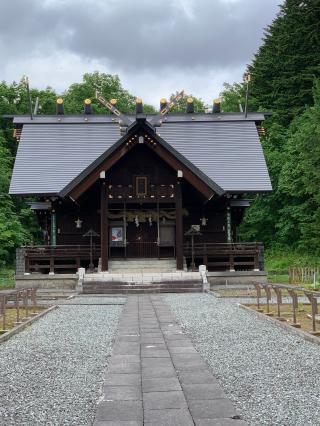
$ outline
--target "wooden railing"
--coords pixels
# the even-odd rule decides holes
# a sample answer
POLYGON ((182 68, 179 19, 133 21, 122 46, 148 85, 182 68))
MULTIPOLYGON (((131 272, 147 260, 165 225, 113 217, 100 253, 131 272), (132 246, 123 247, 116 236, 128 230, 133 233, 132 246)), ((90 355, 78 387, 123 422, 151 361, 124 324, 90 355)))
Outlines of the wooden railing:
MULTIPOLYGON (((203 264, 207 265, 208 269, 213 271, 230 270, 263 270, 263 245, 259 243, 195 243, 193 249, 193 254, 191 243, 189 242, 184 244, 183 253, 189 264, 193 256, 196 265, 203 264)), ((30 246, 24 248, 25 256, 25 272, 42 272, 46 273, 65 272, 76 272, 79 267, 88 267, 90 259, 90 246, 86 245, 61 245, 57 246, 30 246)), ((155 257, 161 257, 162 243, 159 247, 155 242, 130 242, 125 248, 125 252, 124 257, 150 258, 155 257)), ((92 255, 94 266, 97 267, 100 256, 100 245, 94 245, 92 251, 92 255)), ((169 247, 168 244, 163 247, 169 247)))
MULTIPOLYGON (((52 273, 63 270, 68 271, 76 271, 79 267, 83 266, 82 262, 87 263, 90 259, 90 246, 84 245, 61 245, 57 246, 35 246, 25 247, 25 272, 46 272, 48 271, 52 273)), ((97 261, 100 256, 100 246, 93 246, 92 251, 92 257, 97 261)))
POLYGON ((193 257, 197 265, 197 263, 206 265, 209 270, 263 270, 263 243, 195 243, 193 247, 193 254, 191 242, 189 242, 184 245, 184 256, 189 260, 193 257))

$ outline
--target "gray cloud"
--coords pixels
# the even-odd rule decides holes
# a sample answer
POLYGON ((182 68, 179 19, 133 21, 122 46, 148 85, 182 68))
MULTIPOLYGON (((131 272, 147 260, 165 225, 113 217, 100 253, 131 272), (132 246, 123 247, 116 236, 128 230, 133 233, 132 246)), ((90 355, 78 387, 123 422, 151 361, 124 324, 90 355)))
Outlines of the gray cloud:
POLYGON ((212 76, 215 72, 220 75, 225 70, 229 76, 234 68, 234 74, 238 79, 239 69, 249 62, 260 44, 263 33, 263 28, 271 22, 277 12, 279 0, 79 0, 1 0, 0 19, 0 52, 2 60, 0 66, 0 80, 4 76, 8 79, 8 71, 14 69, 14 63, 26 64, 26 70, 30 69, 30 63, 36 60, 41 68, 41 58, 48 63, 48 57, 54 57, 58 63, 52 65, 52 73, 66 60, 67 54, 82 58, 84 64, 97 63, 112 73, 118 73, 128 78, 138 79, 138 74, 162 75, 165 70, 171 70, 172 74, 176 73, 176 79, 185 72, 186 77, 195 73, 212 76))
POLYGON ((5 0, 2 4, 2 11, 0 21, 0 31, 2 44, 16 54, 27 55, 40 51, 44 54, 46 49, 67 50, 90 59, 108 60, 115 66, 137 69, 152 69, 165 66, 192 68, 196 66, 216 67, 231 66, 248 60, 261 41, 262 29, 274 17, 277 0, 247 0, 228 2, 221 0, 203 0, 185 1, 163 0, 159 1, 151 0, 134 1, 130 0, 107 1, 87 0, 52 1, 32 0, 5 0), (17 13, 20 19, 16 19, 17 13))

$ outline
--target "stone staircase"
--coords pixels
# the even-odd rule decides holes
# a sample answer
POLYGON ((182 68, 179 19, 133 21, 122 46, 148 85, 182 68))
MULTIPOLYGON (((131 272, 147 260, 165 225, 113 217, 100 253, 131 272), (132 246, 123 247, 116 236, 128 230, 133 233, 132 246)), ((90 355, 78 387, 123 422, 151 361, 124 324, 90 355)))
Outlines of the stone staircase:
POLYGON ((130 273, 134 274, 145 273, 163 273, 176 272, 176 260, 171 258, 165 259, 143 258, 139 259, 133 259, 109 260, 109 266, 108 273, 130 273))
POLYGON ((116 294, 163 293, 202 292, 202 280, 199 272, 176 271, 175 259, 145 259, 131 260, 112 260, 109 264, 109 271, 85 275, 82 284, 82 294, 116 294))

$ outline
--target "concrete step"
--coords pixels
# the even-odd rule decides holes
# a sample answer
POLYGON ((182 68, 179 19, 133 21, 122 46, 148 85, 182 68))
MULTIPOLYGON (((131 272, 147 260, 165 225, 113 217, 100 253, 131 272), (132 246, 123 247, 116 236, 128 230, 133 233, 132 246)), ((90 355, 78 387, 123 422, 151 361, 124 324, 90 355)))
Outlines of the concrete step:
MULTIPOLYGON (((195 276, 189 275, 187 280, 180 275, 179 277, 170 276, 171 279, 164 279, 161 275, 152 277, 158 281, 152 282, 150 281, 150 277, 136 281, 126 281, 125 276, 117 275, 106 276, 105 279, 85 279, 82 286, 82 290, 83 294, 122 294, 157 293, 175 293, 202 292, 202 284, 198 274, 195 274, 195 276)), ((133 278, 132 275, 126 278, 133 278)))
POLYGON ((133 273, 150 272, 158 273, 163 272, 176 272, 176 259, 164 259, 144 258, 139 259, 133 259, 109 260, 109 272, 113 273, 120 272, 131 272, 133 273))
POLYGON ((198 288, 175 288, 177 287, 169 288, 162 288, 155 286, 152 288, 133 288, 129 289, 123 288, 121 289, 105 288, 97 290, 91 289, 84 289, 82 294, 133 294, 156 293, 197 293, 202 292, 202 287, 198 288))
POLYGON ((131 267, 133 268, 110 268, 109 271, 111 273, 119 273, 120 271, 124 273, 130 273, 134 274, 145 273, 172 273, 176 272, 176 269, 164 268, 144 267, 138 268, 134 267, 136 268, 131 267))
POLYGON ((144 289, 151 288, 149 289, 158 288, 168 289, 175 288, 202 288, 202 286, 199 282, 193 283, 174 283, 176 284, 171 283, 149 284, 138 284, 132 283, 134 284, 115 283, 111 282, 104 285, 102 284, 87 284, 83 285, 83 291, 89 290, 112 289, 144 289))

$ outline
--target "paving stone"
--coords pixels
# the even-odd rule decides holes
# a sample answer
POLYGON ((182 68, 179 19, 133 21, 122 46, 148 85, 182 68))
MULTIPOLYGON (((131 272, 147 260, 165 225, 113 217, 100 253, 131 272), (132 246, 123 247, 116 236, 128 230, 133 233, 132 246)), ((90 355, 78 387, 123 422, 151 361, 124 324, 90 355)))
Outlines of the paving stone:
POLYGON ((142 358, 141 361, 142 368, 146 368, 151 367, 151 368, 164 367, 169 367, 173 366, 172 362, 170 358, 142 358))
POLYGON ((179 381, 176 377, 170 377, 168 378, 143 378, 142 383, 142 389, 144 393, 147 392, 174 391, 181 390, 181 387, 179 381))
POLYGON ((116 363, 110 362, 108 368, 108 372, 113 373, 123 374, 127 374, 140 373, 141 371, 141 367, 140 363, 116 363))
POLYGON ((131 401, 142 400, 142 397, 141 386, 104 386, 103 391, 103 397, 104 401, 114 401, 118 400, 127 401, 131 401))
POLYGON ((143 420, 143 416, 142 401, 104 401, 99 404, 98 409, 96 415, 96 420, 122 421, 133 420, 143 420))
POLYGON ((139 355, 140 353, 140 347, 139 343, 135 342, 118 342, 120 343, 116 343, 113 349, 113 354, 120 355, 139 355))
POLYGON ((149 332, 151 333, 145 332, 141 332, 140 335, 141 337, 140 342, 142 342, 146 339, 157 338, 163 339, 163 334, 160 332, 149 332))
POLYGON ((227 398, 221 387, 218 383, 214 384, 181 384, 187 400, 208 400, 220 398, 227 398))
POLYGON ((141 421, 96 421, 93 426, 143 426, 143 422, 141 421))
POLYGON ((98 407, 94 426, 201 426, 245 426, 244 422, 230 418, 236 414, 232 404, 225 396, 217 381, 211 374, 189 338, 180 328, 167 306, 160 297, 140 296, 129 296, 119 326, 119 330, 107 371, 104 376, 103 399, 98 407))
POLYGON ((218 383, 217 379, 212 376, 210 372, 206 370, 201 370, 203 371, 192 372, 194 371, 178 371, 178 377, 182 384, 209 384, 211 383, 216 384, 218 383))
POLYGON ((207 400, 203 401, 195 400, 189 400, 188 403, 189 409, 194 419, 201 419, 201 418, 205 419, 226 418, 230 418, 236 415, 235 409, 229 399, 222 398, 224 399, 207 400))
POLYGON ((130 333, 128 334, 118 335, 117 339, 115 340, 118 342, 140 342, 140 335, 131 335, 130 333))
POLYGON ((125 363, 140 362, 140 356, 138 355, 120 355, 114 354, 112 357, 112 362, 117 362, 121 363, 121 362, 125 363))
POLYGON ((193 348, 192 342, 189 339, 185 338, 181 338, 183 339, 173 340, 167 340, 167 342, 166 342, 169 349, 171 348, 178 347, 191 347, 193 348))
POLYGON ((145 410, 144 415, 144 425, 147 426, 194 426, 194 423, 190 414, 188 410, 182 409, 169 409, 165 410, 145 410))
POLYGON ((187 404, 184 395, 183 391, 169 391, 167 392, 151 392, 143 394, 143 401, 144 409, 180 409, 182 408, 187 409, 187 404))
POLYGON ((224 418, 226 419, 196 419, 195 421, 195 425, 198 426, 247 426, 247 422, 236 419, 224 418))
POLYGON ((142 378, 159 378, 172 377, 176 377, 176 372, 173 366, 168 366, 166 367, 152 367, 142 368, 142 378))
POLYGON ((141 357, 144 358, 171 358, 168 350, 163 350, 148 348, 143 348, 145 349, 141 350, 141 357))
POLYGON ((193 346, 188 346, 186 347, 170 347, 170 353, 173 354, 184 354, 182 355, 189 354, 199 354, 193 346))
POLYGON ((165 341, 164 341, 163 337, 150 337, 145 335, 140 338, 140 342, 143 344, 164 344, 165 341))
POLYGON ((207 371, 207 366, 204 361, 200 360, 199 361, 195 361, 179 360, 180 361, 173 360, 174 365, 177 370, 182 371, 196 371, 203 370, 207 371))
POLYGON ((108 372, 105 376, 105 385, 112 386, 137 386, 141 385, 141 376, 139 373, 133 374, 113 374, 108 372))
POLYGON ((142 351, 147 349, 150 350, 167 350, 167 347, 163 340, 163 342, 161 343, 142 343, 141 346, 141 353, 142 355, 142 351))
POLYGON ((200 355, 196 352, 194 353, 177 353, 179 354, 171 353, 171 354, 173 361, 178 363, 179 362, 200 362, 204 363, 204 362, 200 355))

